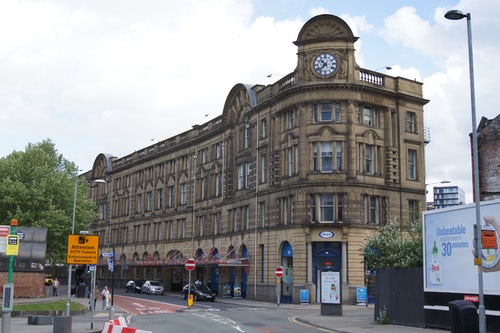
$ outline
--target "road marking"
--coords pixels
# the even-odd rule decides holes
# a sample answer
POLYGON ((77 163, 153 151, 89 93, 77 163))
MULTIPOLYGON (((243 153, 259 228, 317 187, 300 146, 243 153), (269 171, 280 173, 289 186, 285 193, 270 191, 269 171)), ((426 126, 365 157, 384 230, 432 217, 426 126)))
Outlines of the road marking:
POLYGON ((244 330, 239 327, 235 321, 229 318, 225 317, 215 314, 207 312, 203 313, 192 313, 192 315, 202 318, 210 320, 215 321, 224 325, 227 325, 235 329, 240 332, 245 332, 244 330))
POLYGON ((121 304, 118 306, 128 311, 137 314, 166 314, 175 313, 179 309, 185 308, 185 307, 169 303, 162 302, 151 300, 142 300, 138 303, 136 298, 124 296, 117 296, 115 300, 119 300, 121 304))
POLYGON ((332 333, 338 333, 340 332, 331 330, 316 326, 311 325, 300 321, 294 316, 295 317, 289 317, 288 320, 293 323, 308 327, 317 329, 318 330, 325 332, 332 333))

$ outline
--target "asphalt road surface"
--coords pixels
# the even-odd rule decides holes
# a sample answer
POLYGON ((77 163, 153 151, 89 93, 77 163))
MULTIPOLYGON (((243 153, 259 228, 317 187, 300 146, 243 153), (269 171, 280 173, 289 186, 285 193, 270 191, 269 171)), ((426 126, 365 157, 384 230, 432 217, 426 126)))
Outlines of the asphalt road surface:
POLYGON ((130 326, 156 332, 192 332, 215 333, 237 333, 246 332, 250 333, 259 332, 287 333, 294 332, 319 332, 319 329, 304 325, 293 321, 292 317, 285 311, 254 308, 255 309, 241 309, 234 311, 204 311, 189 310, 173 314, 163 314, 135 316, 131 322, 130 326))
POLYGON ((320 329, 305 325, 294 321, 293 314, 284 309, 263 308, 248 306, 241 304, 218 302, 195 302, 192 308, 187 308, 187 302, 180 297, 170 295, 162 296, 120 293, 119 295, 115 294, 115 305, 132 314, 129 326, 136 328, 157 332, 173 333, 182 332, 222 333, 229 332, 235 333, 242 332, 258 332, 281 333, 320 332, 320 329))

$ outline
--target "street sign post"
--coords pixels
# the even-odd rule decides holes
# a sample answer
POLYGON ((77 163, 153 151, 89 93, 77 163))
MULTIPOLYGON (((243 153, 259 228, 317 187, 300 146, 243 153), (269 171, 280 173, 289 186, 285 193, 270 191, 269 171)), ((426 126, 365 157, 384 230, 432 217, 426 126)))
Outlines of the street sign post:
POLYGON ((2 225, 1 227, 0 225, 0 251, 1 253, 5 253, 6 249, 7 236, 10 234, 10 226, 11 225, 7 226, 2 225))
POLYGON ((92 235, 68 235, 68 243, 67 264, 98 264, 98 236, 92 235))
POLYGON ((188 258, 185 262, 185 266, 186 270, 191 271, 193 271, 196 267, 196 263, 194 259, 192 258, 188 258))
POLYGON ((191 273, 196 267, 196 261, 192 258, 188 258, 185 262, 185 267, 187 271, 188 269, 188 295, 187 299, 188 301, 187 303, 189 308, 191 308, 193 304, 193 296, 191 293, 191 273))
POLYGON ((275 271, 275 275, 278 279, 282 277, 283 275, 283 268, 284 267, 280 266, 276 268, 275 271))
POLYGON ((7 236, 6 251, 6 255, 11 256, 17 256, 19 251, 19 236, 17 235, 9 235, 7 236))
POLYGON ((283 275, 283 268, 282 266, 278 266, 275 270, 275 272, 274 272, 277 279, 276 294, 277 292, 277 306, 281 305, 280 304, 281 288, 280 286, 281 278, 283 275))

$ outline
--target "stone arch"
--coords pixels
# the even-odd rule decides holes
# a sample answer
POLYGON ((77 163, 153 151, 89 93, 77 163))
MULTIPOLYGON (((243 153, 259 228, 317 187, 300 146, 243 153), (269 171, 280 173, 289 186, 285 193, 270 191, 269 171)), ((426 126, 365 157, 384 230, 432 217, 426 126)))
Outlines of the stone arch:
POLYGON ((351 29, 344 20, 336 16, 328 14, 319 15, 312 18, 304 24, 298 35, 297 40, 293 43, 296 45, 302 45, 321 42, 342 41, 349 43, 353 43, 359 38, 354 36, 351 29))
POLYGON ((91 173, 90 179, 106 179, 106 175, 112 171, 112 157, 114 157, 110 154, 108 154, 100 153, 96 158, 93 165, 91 173))
POLYGON ((252 90, 252 86, 247 84, 241 84, 241 83, 234 86, 231 90, 227 97, 224 105, 223 114, 223 119, 226 125, 234 125, 241 122, 245 121, 245 115, 253 108, 257 105, 256 93, 252 90))

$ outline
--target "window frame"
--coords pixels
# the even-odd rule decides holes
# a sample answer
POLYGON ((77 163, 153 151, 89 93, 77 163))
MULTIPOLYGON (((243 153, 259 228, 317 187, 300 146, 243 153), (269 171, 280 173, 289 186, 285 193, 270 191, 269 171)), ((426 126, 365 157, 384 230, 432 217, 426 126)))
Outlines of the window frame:
POLYGON ((418 180, 418 175, 417 170, 418 170, 417 166, 418 160, 418 151, 415 149, 409 148, 407 152, 407 179, 413 181, 418 180))
POLYGON ((417 124, 416 113, 414 112, 408 111, 406 112, 405 123, 405 131, 409 133, 417 133, 417 124))
POLYGON ((324 101, 324 102, 313 103, 313 123, 317 124, 318 123, 323 123, 332 122, 334 118, 334 113, 333 102, 328 102, 324 101))

